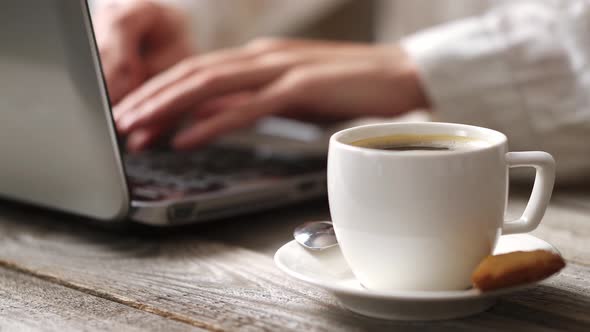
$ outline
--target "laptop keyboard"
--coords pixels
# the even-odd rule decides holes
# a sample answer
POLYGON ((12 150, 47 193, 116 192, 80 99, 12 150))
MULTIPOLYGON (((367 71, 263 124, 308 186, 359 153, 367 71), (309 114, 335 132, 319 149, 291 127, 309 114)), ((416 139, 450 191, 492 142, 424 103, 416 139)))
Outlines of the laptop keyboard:
POLYGON ((124 160, 127 174, 133 198, 141 200, 159 200, 181 198, 186 196, 219 191, 228 187, 256 181, 281 178, 325 170, 326 162, 325 157, 319 158, 296 156, 279 156, 260 152, 254 149, 220 146, 211 146, 206 148, 188 152, 177 152, 161 148, 137 154, 126 154, 124 160))

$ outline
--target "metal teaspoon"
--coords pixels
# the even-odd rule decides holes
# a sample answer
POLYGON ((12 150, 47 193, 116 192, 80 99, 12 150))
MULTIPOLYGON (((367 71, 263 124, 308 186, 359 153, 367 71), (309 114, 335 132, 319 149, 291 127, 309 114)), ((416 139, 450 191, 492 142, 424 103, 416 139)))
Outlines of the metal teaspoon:
POLYGON ((296 241, 305 248, 312 250, 323 250, 338 245, 332 222, 326 221, 317 221, 313 222, 307 222, 299 226, 295 229, 293 234, 296 241))

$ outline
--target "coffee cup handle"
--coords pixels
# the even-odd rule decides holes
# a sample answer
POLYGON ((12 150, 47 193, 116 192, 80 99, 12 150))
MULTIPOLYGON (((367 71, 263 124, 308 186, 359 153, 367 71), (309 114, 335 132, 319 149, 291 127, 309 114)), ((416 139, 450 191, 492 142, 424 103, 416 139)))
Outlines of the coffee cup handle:
POLYGON ((531 151, 527 152, 509 152, 505 155, 508 168, 521 167, 532 167, 536 169, 535 179, 531 195, 524 211, 521 217, 515 220, 504 222, 502 230, 503 235, 528 232, 534 230, 539 224, 544 215, 552 194, 555 178, 555 160, 551 155, 545 152, 537 151, 531 151))

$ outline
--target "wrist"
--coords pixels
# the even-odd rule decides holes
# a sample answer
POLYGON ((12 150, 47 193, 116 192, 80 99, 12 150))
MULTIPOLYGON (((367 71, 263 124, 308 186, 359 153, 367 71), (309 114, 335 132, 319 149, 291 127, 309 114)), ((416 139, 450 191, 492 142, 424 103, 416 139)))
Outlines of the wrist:
POLYGON ((431 103, 426 92, 425 86, 421 78, 419 68, 416 62, 412 59, 410 55, 400 48, 402 53, 405 58, 404 65, 404 72, 403 76, 404 78, 405 84, 408 88, 409 96, 408 96, 413 102, 412 109, 431 110, 431 103))
POLYGON ((388 60, 387 61, 392 82, 392 86, 400 93, 400 108, 405 111, 419 110, 429 110, 431 107, 431 102, 427 94, 424 83, 421 78, 419 67, 412 57, 401 47, 399 45, 386 47, 388 60))

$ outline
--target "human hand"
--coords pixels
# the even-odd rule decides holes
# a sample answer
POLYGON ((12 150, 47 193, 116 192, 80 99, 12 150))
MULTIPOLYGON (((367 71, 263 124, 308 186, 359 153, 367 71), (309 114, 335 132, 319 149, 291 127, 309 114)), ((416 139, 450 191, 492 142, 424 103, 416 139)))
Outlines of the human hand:
POLYGON ((262 40, 241 47, 189 58, 152 79, 126 97, 113 111, 118 129, 123 134, 128 134, 128 149, 136 151, 145 148, 163 133, 172 129, 179 120, 191 115, 192 121, 173 138, 173 146, 178 149, 187 149, 201 145, 222 134, 251 124, 261 117, 270 114, 277 114, 300 118, 327 119, 345 119, 366 116, 390 116, 420 108, 428 108, 428 102, 418 78, 414 64, 399 46, 374 46, 355 44, 293 40, 262 40))
POLYGON ((147 0, 131 0, 123 2, 111 4, 99 9, 93 20, 95 33, 102 64, 111 102, 115 104, 150 77, 168 68, 182 59, 192 54, 189 32, 185 15, 175 8, 147 0))

